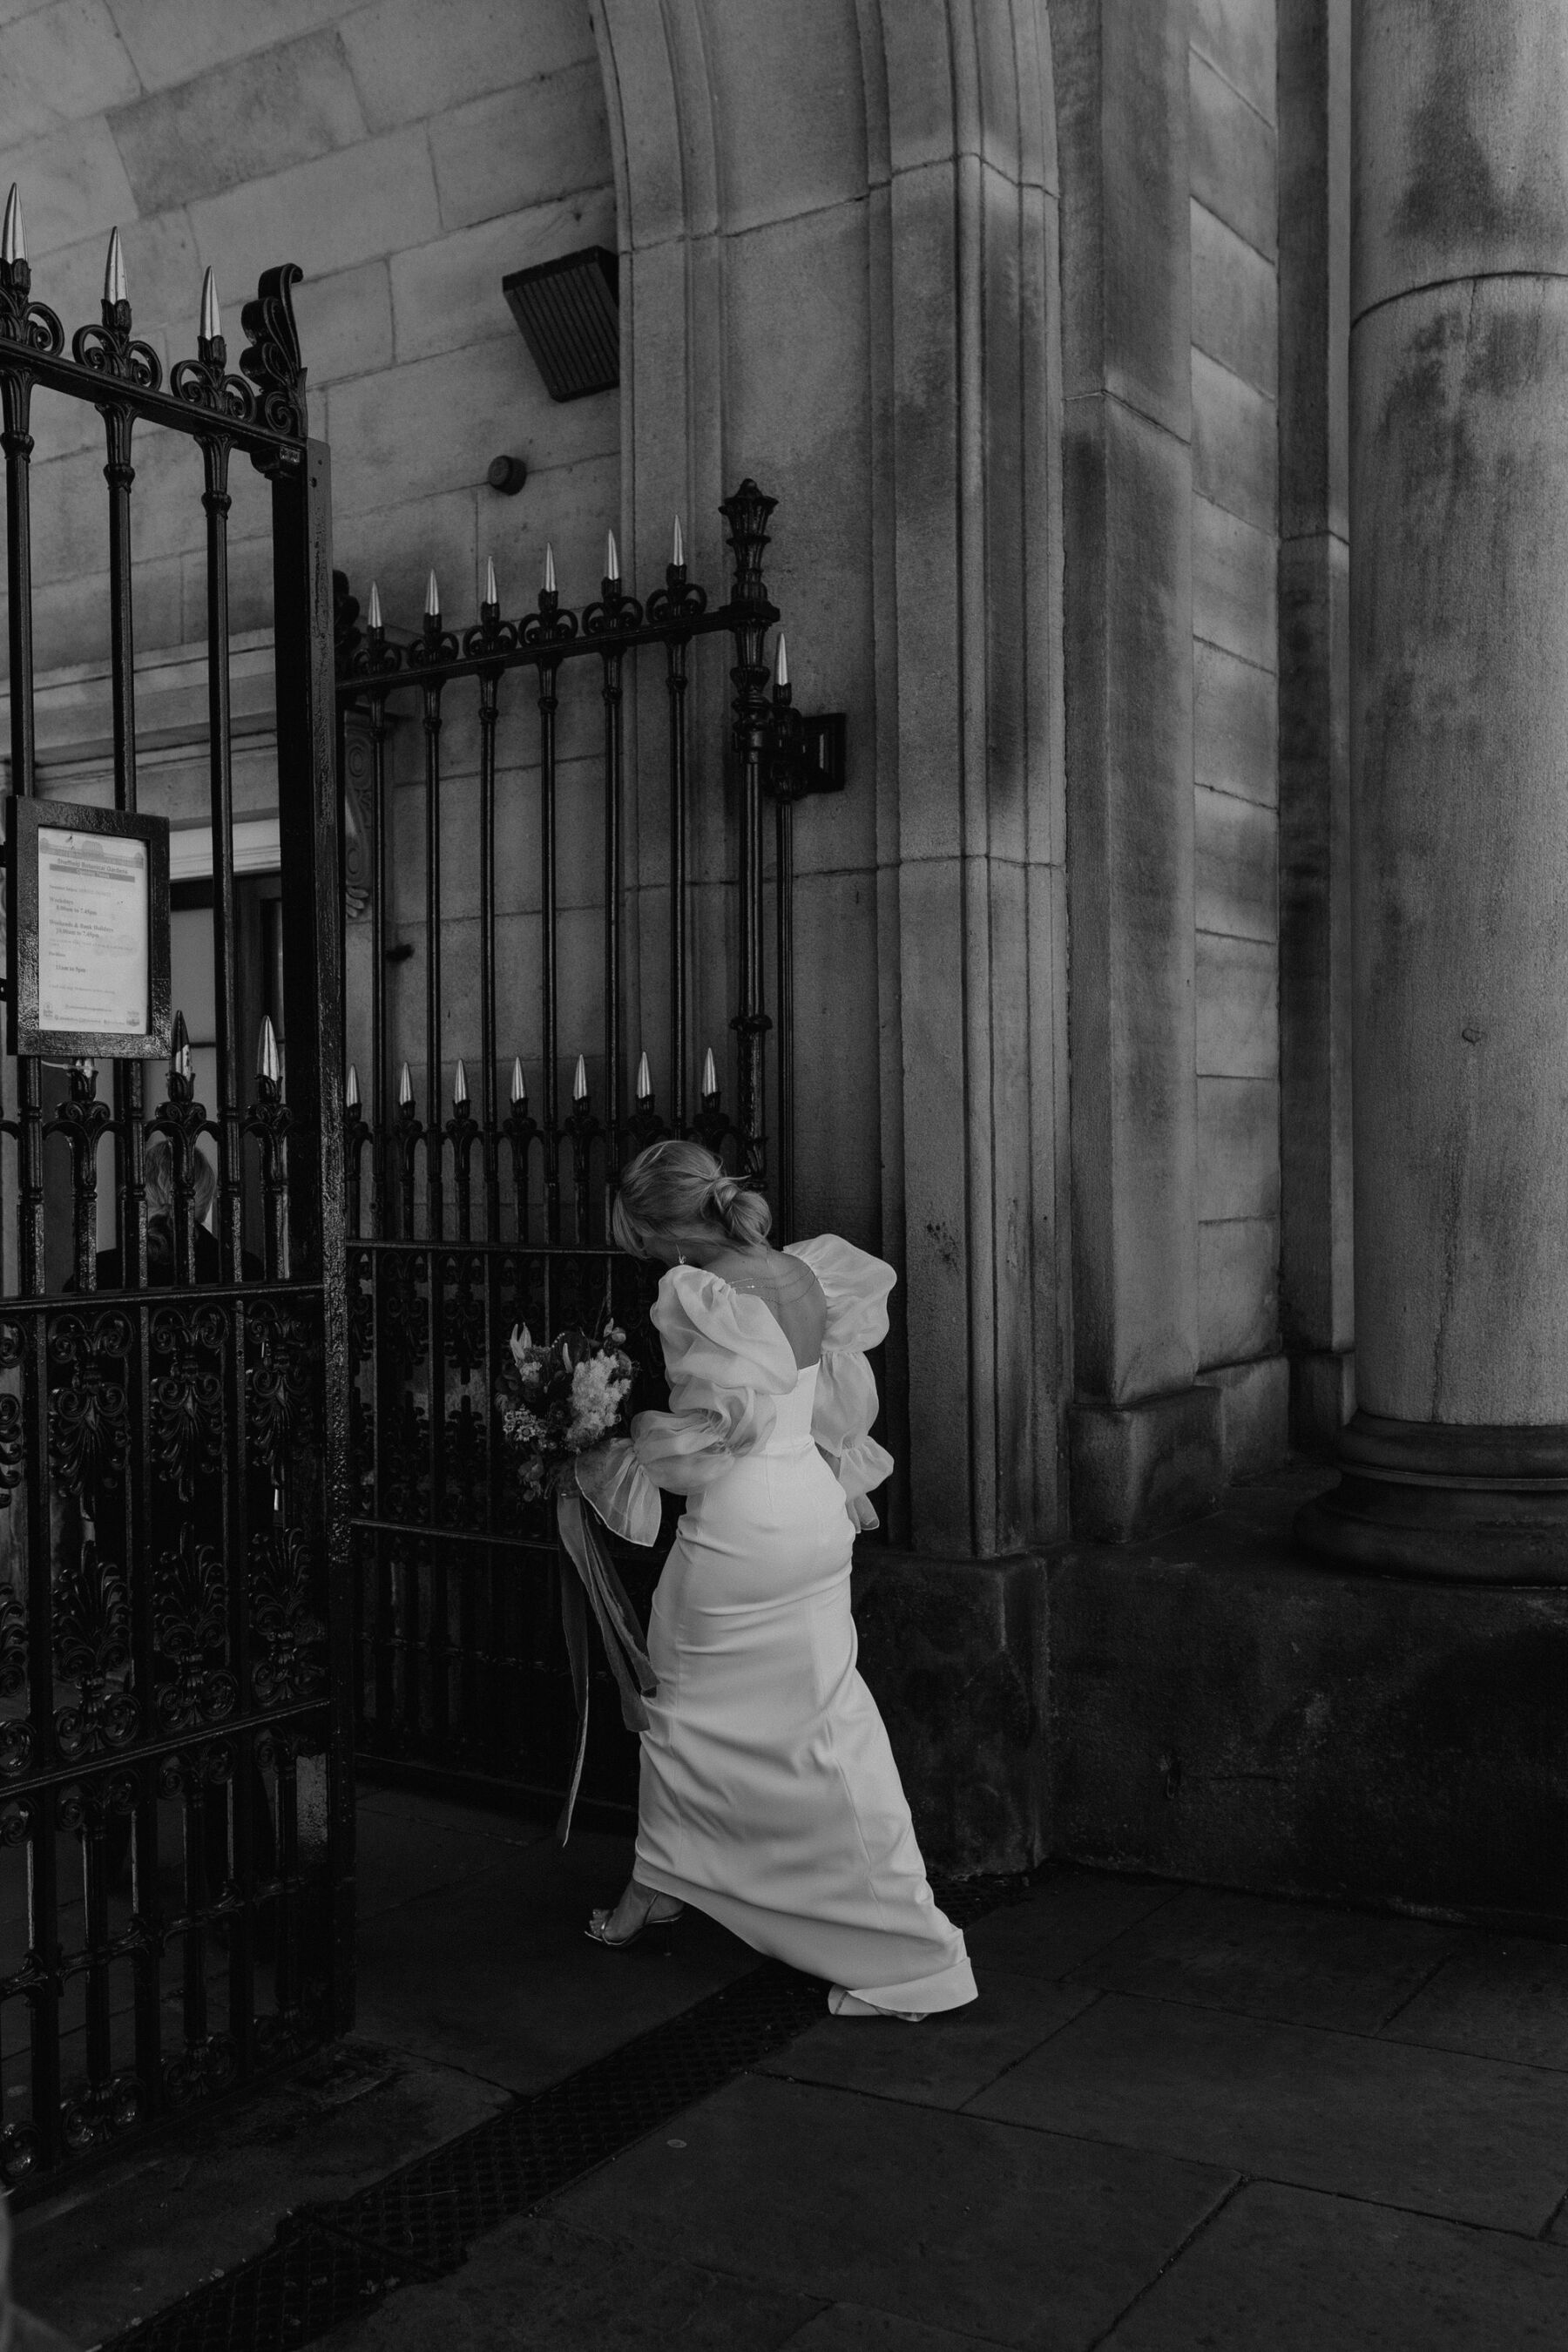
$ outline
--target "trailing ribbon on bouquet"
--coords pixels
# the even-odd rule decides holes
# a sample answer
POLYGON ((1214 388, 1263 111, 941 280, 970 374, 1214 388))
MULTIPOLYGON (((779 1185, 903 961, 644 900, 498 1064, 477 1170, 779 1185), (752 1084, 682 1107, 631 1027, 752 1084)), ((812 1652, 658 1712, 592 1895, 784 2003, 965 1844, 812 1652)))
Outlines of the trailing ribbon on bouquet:
POLYGON ((557 1488, 561 1617, 574 1691, 578 1727, 576 1752, 567 1796, 555 1831, 558 1843, 567 1842, 584 1763, 589 1718, 588 1610, 593 1612, 620 1696, 623 1723, 629 1731, 641 1732, 649 1726, 644 1699, 656 1692, 657 1682, 636 1616, 606 1548, 596 1519, 574 1482, 557 1488))

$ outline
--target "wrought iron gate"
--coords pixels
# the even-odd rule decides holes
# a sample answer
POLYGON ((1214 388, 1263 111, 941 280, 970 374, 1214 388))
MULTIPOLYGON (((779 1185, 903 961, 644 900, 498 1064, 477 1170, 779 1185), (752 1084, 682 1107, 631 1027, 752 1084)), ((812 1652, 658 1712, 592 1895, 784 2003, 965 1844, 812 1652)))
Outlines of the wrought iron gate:
POLYGON ((205 516, 218 1097, 212 1115, 195 1099, 183 1024, 175 1022, 165 1099, 145 1103, 142 1063, 116 1060, 108 1100, 89 1062, 61 1076, 33 1055, 6 1062, 0 1300, 0 2168, 7 2184, 45 2182, 76 2154, 249 2077, 348 2023, 352 2007, 352 1834, 346 1574, 342 1125, 337 1114, 341 994, 327 450, 309 438, 289 267, 268 271, 245 313, 240 373, 231 374, 208 277, 196 356, 170 370, 134 335, 116 234, 100 321, 71 337, 33 295, 14 193, 0 259, 0 393, 4 403, 12 794, 36 796, 30 477, 32 406, 39 394, 96 407, 104 426, 115 806, 137 806, 132 551, 133 457, 145 435, 184 436, 205 516), (226 547, 230 461, 243 456, 271 483, 286 1070, 269 1023, 257 1052, 237 1034, 226 547), (197 1138, 216 1145, 216 1239, 196 1220, 197 1138), (171 1197, 148 1200, 153 1149, 171 1197), (65 1227, 71 1276, 49 1286, 65 1227), (46 1160, 64 1154, 69 1182, 46 1184, 46 1160))
MULTIPOLYGON (((421 633, 401 646, 389 641, 374 589, 365 633, 344 584, 340 614, 339 701, 368 727, 363 820, 370 930, 369 1099, 350 1071, 346 1111, 353 1545, 358 1601, 358 1748, 377 1765, 557 1794, 572 1752, 572 1686, 556 1619, 554 1538, 543 1509, 520 1498, 500 1441, 498 1385, 514 1324, 542 1337, 609 1315, 627 1328, 642 1368, 640 1404, 661 1401, 648 1275, 610 1247, 606 1214, 617 1171, 631 1153, 667 1132, 696 1135, 770 1194, 783 1233, 793 1219, 793 808, 798 796, 842 785, 842 719, 806 719, 795 710, 783 664, 765 660, 771 605, 760 570, 773 504, 749 480, 722 507, 735 565, 730 600, 715 608, 676 555, 645 606, 622 587, 612 537, 601 597, 579 614, 560 604, 551 562, 535 610, 509 622, 492 599, 461 638, 444 626, 433 583, 421 633), (732 640, 732 1016, 738 1087, 731 1118, 710 1051, 696 1085, 691 999, 689 708, 695 650, 706 639, 732 640), (671 1076, 668 1116, 658 1108, 646 1051, 628 1087, 624 866, 627 665, 639 656, 662 668, 666 713, 668 1035, 653 1042, 671 1076), (557 714, 574 671, 597 686, 599 706, 596 1089, 562 1013, 563 982, 581 968, 563 945, 557 836, 563 799, 557 714), (504 680, 530 678, 537 831, 537 1019, 498 1004, 498 737, 504 680), (389 706, 402 696, 418 711, 424 877, 422 1016, 405 1017, 421 1049, 407 1056, 395 1046, 394 959, 416 954, 412 941, 395 939, 389 706), (477 903, 446 904, 442 891, 443 732, 455 688, 477 696, 477 903), (463 1060, 443 1058, 445 923, 460 912, 474 922, 462 975, 477 998, 477 1100, 463 1060), (774 807, 771 863, 764 856, 764 799, 774 807), (764 1007, 764 960, 771 963, 775 1023, 764 1007)), ((635 1797, 636 1746, 622 1732, 608 1678, 608 1703, 595 1707, 584 1796, 623 1806, 635 1797)), ((663 1549, 619 1555, 633 1597, 646 1601, 663 1549)))

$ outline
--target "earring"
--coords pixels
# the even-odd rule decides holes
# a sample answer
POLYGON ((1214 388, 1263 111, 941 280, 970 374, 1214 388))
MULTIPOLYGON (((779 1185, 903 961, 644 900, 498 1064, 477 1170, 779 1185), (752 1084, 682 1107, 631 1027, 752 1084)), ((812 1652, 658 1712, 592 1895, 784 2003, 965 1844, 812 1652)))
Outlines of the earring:
POLYGON ((687 1263, 683 1253, 678 1251, 678 1262, 683 1265, 687 1263))

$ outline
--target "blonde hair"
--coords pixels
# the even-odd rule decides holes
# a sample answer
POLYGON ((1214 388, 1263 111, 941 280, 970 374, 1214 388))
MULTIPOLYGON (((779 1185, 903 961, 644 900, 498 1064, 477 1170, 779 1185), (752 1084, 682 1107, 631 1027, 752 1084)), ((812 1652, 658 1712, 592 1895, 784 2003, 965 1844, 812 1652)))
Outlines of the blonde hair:
POLYGON ((741 1246, 761 1245, 772 1225, 771 1212, 765 1198, 726 1172, 716 1156, 696 1141, 668 1137, 647 1147, 623 1171, 612 1211, 612 1232, 616 1244, 635 1256, 647 1256, 648 1237, 656 1234, 698 1236, 704 1227, 741 1246))
MULTIPOLYGON (((169 1136, 158 1131, 148 1139, 144 1151, 143 1176, 149 1214, 171 1214, 174 1205, 175 1186, 174 1152, 169 1136)), ((217 1173, 205 1151, 197 1144, 192 1148, 193 1213, 198 1223, 205 1221, 213 1204, 217 1190, 217 1173)))

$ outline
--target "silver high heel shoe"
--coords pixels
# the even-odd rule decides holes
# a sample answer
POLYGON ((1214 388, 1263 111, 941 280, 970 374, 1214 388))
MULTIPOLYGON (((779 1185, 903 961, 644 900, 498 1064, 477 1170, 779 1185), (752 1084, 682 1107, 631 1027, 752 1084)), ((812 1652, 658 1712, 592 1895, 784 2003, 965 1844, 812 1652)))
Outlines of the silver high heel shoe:
POLYGON ((653 1893, 640 1923, 626 1935, 613 1936, 606 1931, 614 1908, 603 1908, 593 1911, 584 1932, 588 1939, 612 1950, 625 1950, 646 1935, 651 1935, 667 1957, 672 1949, 674 1928, 683 1916, 686 1906, 674 1899, 653 1893), (660 1909, 661 1904, 670 1907, 660 1909))

